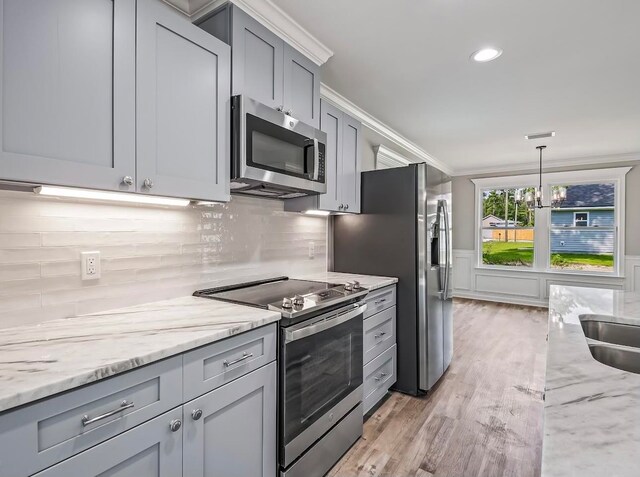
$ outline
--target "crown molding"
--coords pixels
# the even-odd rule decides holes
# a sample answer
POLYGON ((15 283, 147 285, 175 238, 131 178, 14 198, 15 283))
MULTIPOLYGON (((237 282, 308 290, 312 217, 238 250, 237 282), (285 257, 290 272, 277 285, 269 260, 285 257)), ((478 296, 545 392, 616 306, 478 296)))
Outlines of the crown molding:
POLYGON ((405 166, 415 162, 411 160, 391 149, 383 145, 379 145, 374 147, 376 158, 376 169, 399 167, 405 166))
POLYGON ((419 146, 403 136, 399 133, 358 106, 325 84, 321 82, 321 97, 347 113, 359 121, 365 126, 397 145, 419 159, 439 169, 449 175, 453 175, 452 169, 448 166, 432 156, 419 146))
MULTIPOLYGON (((547 162, 543 170, 547 171, 560 168, 566 168, 584 166, 618 164, 616 163, 640 162, 640 152, 633 153, 619 154, 600 156, 590 156, 562 159, 551 162, 547 162)), ((539 165, 537 161, 532 161, 526 163, 508 164, 497 166, 462 168, 455 170, 455 175, 462 176, 492 174, 498 174, 526 172, 539 170, 539 165)))
POLYGON ((293 47, 320 66, 326 62, 333 55, 333 51, 326 46, 298 23, 284 11, 270 0, 163 0, 190 18, 192 22, 206 15, 217 8, 227 3, 232 3, 247 13, 293 47))

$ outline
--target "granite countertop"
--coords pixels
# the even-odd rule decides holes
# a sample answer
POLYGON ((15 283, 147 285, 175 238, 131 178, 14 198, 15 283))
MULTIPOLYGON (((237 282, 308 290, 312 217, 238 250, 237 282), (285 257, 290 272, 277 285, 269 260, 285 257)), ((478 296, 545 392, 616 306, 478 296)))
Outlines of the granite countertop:
POLYGON ((338 272, 322 272, 294 277, 295 278, 334 283, 342 283, 349 281, 357 280, 363 288, 365 288, 371 291, 397 283, 399 279, 392 277, 387 277, 357 274, 338 272))
POLYGON ((555 286, 550 289, 548 344, 544 412, 544 432, 542 466, 542 476, 636 476, 640 474, 640 375, 619 370, 596 361, 590 353, 587 340, 580 325, 580 314, 595 314, 611 316, 610 321, 640 325, 640 294, 603 289, 555 286))
POLYGON ((45 322, 38 325, 0 329, 0 412, 135 368, 260 326, 279 321, 280 313, 190 296, 181 298, 151 303, 95 314, 45 322))

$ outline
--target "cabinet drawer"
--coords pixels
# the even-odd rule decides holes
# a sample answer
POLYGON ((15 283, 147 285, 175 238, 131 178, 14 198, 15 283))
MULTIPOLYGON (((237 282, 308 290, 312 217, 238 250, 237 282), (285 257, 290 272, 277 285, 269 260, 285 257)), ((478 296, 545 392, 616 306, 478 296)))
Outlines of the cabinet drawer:
POLYGON ((0 416, 0 466, 3 475, 26 476, 52 465, 166 412, 182 403, 182 358, 178 356, 143 367, 24 407, 0 416))
POLYGON ((396 382, 396 345, 393 346, 376 358, 364 366, 364 386, 363 395, 364 413, 367 413, 376 403, 382 399, 388 390, 396 382))
POLYGON ((367 304, 367 309, 364 315, 365 320, 369 317, 386 309, 396 305, 396 285, 392 285, 387 287, 370 292, 367 296, 365 300, 367 304))
POLYGON ((276 324, 271 324, 189 352, 184 355, 184 400, 188 401, 250 372, 276 359, 276 324))
POLYGON ((396 343, 396 307, 394 306, 372 316, 364 322, 363 353, 364 351, 363 363, 366 364, 391 346, 396 343))

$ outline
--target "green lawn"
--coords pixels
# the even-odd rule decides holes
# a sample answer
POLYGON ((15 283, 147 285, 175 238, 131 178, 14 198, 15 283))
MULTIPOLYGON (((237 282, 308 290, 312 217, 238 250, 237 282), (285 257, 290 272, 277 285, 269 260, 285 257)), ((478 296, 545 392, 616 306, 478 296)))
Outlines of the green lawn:
MULTIPOLYGON (((533 242, 513 242, 489 241, 483 243, 483 263, 490 265, 527 266, 531 266, 533 262, 533 242)), ((585 268, 604 269, 611 269, 613 266, 613 255, 609 254, 584 254, 562 253, 554 253, 551 259, 551 263, 554 268, 583 269, 585 268)))

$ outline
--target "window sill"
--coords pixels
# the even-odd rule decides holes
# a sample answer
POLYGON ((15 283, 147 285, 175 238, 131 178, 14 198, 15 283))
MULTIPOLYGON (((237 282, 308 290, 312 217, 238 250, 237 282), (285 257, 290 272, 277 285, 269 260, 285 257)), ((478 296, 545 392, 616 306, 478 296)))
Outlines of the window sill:
POLYGON ((491 266, 477 265, 474 270, 480 271, 513 272, 531 274, 537 274, 558 275, 569 276, 592 277, 619 279, 623 279, 626 277, 622 274, 603 272, 592 272, 573 270, 540 269, 532 268, 534 267, 514 266, 510 267, 504 266, 491 266))

